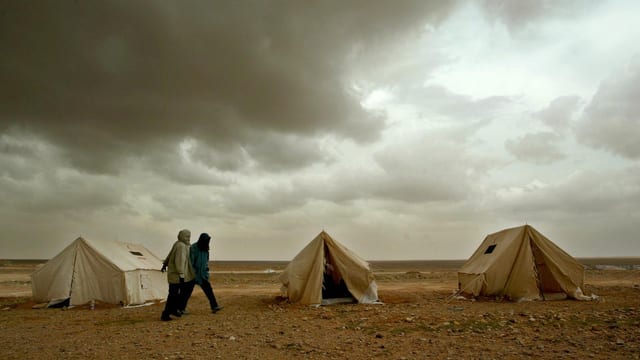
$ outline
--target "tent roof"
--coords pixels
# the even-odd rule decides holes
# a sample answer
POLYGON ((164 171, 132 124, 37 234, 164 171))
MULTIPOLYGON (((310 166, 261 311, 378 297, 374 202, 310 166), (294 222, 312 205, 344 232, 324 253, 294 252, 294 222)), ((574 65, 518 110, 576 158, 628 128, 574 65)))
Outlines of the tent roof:
POLYGON ((151 269, 153 270, 160 269, 163 262, 150 252, 147 248, 140 244, 124 243, 122 242, 98 240, 88 240, 82 237, 78 237, 75 242, 81 241, 99 253, 121 270, 128 271, 139 269, 151 269))
POLYGON ((513 253, 514 247, 517 249, 524 240, 525 231, 529 225, 515 227, 506 229, 487 235, 481 244, 470 258, 459 271, 467 273, 483 273, 497 262, 502 261, 504 253, 516 255, 513 253))

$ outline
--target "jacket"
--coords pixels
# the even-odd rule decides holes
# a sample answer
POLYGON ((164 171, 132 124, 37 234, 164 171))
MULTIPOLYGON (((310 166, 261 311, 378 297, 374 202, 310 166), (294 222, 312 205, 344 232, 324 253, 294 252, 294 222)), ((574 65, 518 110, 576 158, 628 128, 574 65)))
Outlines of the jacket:
POLYGON ((194 271, 195 279, 197 284, 201 284, 209 281, 209 251, 204 251, 199 248, 197 243, 191 244, 190 254, 190 258, 192 266, 194 271))
POLYGON ((189 254, 190 252, 189 239, 183 236, 179 236, 177 241, 174 244, 167 258, 167 279, 170 284, 177 284, 180 282, 180 278, 183 278, 185 282, 191 281, 195 278, 191 263, 189 254))

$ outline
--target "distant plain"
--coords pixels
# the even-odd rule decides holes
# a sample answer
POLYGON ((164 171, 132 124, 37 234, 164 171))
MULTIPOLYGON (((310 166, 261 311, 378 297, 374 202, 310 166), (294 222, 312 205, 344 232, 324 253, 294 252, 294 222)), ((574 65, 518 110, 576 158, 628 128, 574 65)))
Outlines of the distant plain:
POLYGON ((585 265, 585 293, 599 295, 599 301, 538 301, 517 303, 492 299, 462 300, 454 297, 457 287, 457 269, 465 262, 461 260, 409 261, 370 261, 383 305, 362 305, 352 304, 316 307, 288 303, 281 297, 279 275, 286 265, 286 261, 215 261, 210 264, 213 288, 219 301, 225 308, 215 316, 208 311, 205 296, 197 287, 188 307, 190 314, 169 323, 159 321, 163 302, 141 307, 127 308, 99 303, 93 311, 86 305, 67 309, 31 309, 36 303, 31 299, 30 274, 44 261, 36 260, 0 260, 0 356, 4 359, 114 359, 286 359, 290 358, 319 359, 349 358, 354 359, 388 358, 393 359, 556 359, 561 358, 640 359, 640 264, 640 258, 577 259, 585 265))

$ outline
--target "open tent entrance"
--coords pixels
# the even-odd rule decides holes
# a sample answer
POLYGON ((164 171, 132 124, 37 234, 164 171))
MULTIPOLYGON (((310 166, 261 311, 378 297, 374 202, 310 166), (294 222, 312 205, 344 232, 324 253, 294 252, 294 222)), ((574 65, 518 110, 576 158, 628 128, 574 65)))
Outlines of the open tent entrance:
POLYGON ((280 275, 279 279, 283 285, 281 289, 290 302, 313 305, 326 305, 344 302, 370 303, 378 303, 377 286, 373 274, 367 262, 329 236, 326 232, 322 231, 294 257, 280 275))
POLYGON ((351 303, 356 302, 356 300, 348 289, 346 284, 335 263, 335 259, 331 255, 326 244, 324 246, 323 273, 322 296, 322 304, 327 305, 339 303, 351 303))
POLYGON ((544 300, 555 300, 566 299, 567 295, 555 278, 551 270, 547 264, 547 262, 543 253, 537 245, 530 239, 530 245, 532 250, 534 261, 534 267, 535 271, 541 298, 544 300))

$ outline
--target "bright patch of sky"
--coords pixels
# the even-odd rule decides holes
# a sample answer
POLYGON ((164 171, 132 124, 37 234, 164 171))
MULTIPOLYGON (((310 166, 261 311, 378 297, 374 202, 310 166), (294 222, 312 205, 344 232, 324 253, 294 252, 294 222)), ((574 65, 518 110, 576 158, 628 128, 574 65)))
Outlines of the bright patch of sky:
POLYGON ((430 37, 429 45, 438 49, 454 61, 438 69, 424 82, 428 85, 441 85, 455 92, 470 95, 477 98, 493 95, 524 96, 534 105, 543 106, 559 95, 578 95, 587 99, 591 97, 602 79, 629 61, 640 37, 640 29, 637 25, 637 15, 640 10, 640 3, 636 2, 637 11, 630 11, 613 3, 595 7, 589 11, 578 12, 574 18, 551 19, 539 21, 534 28, 510 29, 502 22, 490 22, 474 3, 470 3, 450 18, 430 37), (622 32, 626 36, 616 36, 622 32))
POLYGON ((438 27, 427 27, 418 42, 400 47, 398 61, 381 70, 381 85, 369 92, 362 103, 367 109, 384 112, 387 116, 387 127, 380 142, 368 148, 397 154, 396 159, 409 159, 403 168, 420 172, 420 163, 425 161, 433 172, 441 172, 445 162, 438 159, 444 159, 467 168, 465 176, 475 179, 473 183, 451 181, 450 186, 467 186, 464 190, 470 194, 464 209, 478 209, 499 218, 515 208, 512 221, 551 219, 559 214, 552 207, 562 208, 562 204, 544 204, 544 199, 570 192, 574 181, 591 188, 599 186, 597 182, 590 184, 588 178, 603 172, 614 174, 623 173, 632 161, 578 143, 572 130, 604 79, 625 67, 638 51, 638 45, 633 39, 640 39, 640 27, 634 25, 633 13, 611 3, 580 11, 575 17, 541 18, 533 24, 514 29, 497 20, 492 21, 471 1, 438 27), (562 97, 575 97, 574 105, 546 122, 540 112, 547 109, 553 110, 553 101, 562 97), (530 212, 518 206, 521 201, 531 201, 535 209, 530 212), (493 97, 504 99, 503 103, 485 102, 493 97), (433 147, 423 146, 424 141, 436 143, 433 147), (632 36, 616 36, 621 31, 632 36), (442 106, 451 100, 453 107, 442 106), (466 105, 472 110, 463 111, 466 105))

